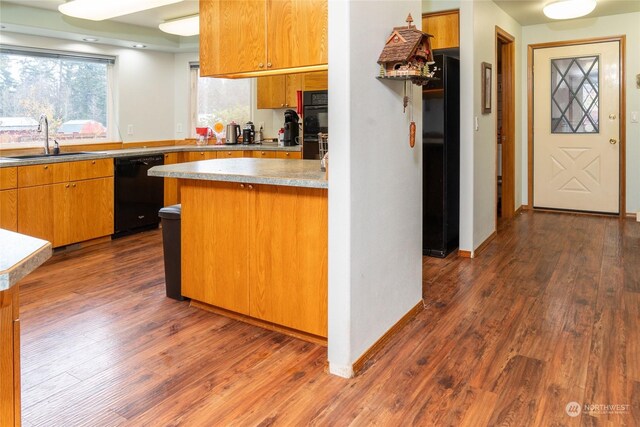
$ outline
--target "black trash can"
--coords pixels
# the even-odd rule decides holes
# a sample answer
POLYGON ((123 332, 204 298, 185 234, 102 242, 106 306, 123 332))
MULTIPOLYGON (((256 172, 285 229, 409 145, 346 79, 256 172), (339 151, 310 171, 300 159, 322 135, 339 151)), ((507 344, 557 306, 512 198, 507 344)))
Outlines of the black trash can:
POLYGON ((166 293, 167 297, 182 301, 186 299, 181 294, 181 204, 163 207, 158 214, 161 219, 162 229, 165 271, 166 293))

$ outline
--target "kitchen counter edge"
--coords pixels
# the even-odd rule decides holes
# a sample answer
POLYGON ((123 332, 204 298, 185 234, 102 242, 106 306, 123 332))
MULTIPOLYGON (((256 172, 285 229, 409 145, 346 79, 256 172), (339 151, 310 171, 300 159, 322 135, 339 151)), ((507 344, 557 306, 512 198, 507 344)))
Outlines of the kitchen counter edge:
POLYGON ((0 229, 0 240, 2 243, 0 246, 0 291, 4 291, 13 287, 16 283, 34 270, 46 261, 52 256, 52 246, 50 242, 10 231, 4 229, 0 229))
POLYGON ((251 145, 235 144, 237 145, 211 145, 201 146, 193 145, 167 146, 140 148, 130 148, 115 150, 107 150, 91 152, 83 152, 87 154, 57 156, 29 159, 19 159, 0 156, 0 168, 7 167, 25 166, 51 163, 112 158, 147 155, 163 154, 177 152, 223 151, 278 151, 301 152, 301 146, 288 146, 282 147, 275 144, 251 145))
POLYGON ((148 175, 160 177, 186 179, 233 182, 252 184, 260 184, 327 189, 328 183, 324 172, 320 171, 320 161, 316 160, 261 159, 257 158, 238 158, 234 159, 215 159, 186 163, 174 164, 154 167, 149 170, 148 175))

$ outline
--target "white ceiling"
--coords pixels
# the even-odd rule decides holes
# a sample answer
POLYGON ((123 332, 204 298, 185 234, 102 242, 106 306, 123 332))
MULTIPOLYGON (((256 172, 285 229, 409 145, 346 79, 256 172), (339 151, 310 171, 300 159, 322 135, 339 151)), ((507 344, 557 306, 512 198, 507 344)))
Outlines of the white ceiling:
MULTIPOLYGON (((523 26, 539 24, 558 21, 547 18, 543 13, 542 10, 545 5, 556 0, 493 0, 497 5, 517 21, 523 26)), ((597 4, 595 10, 586 17, 592 17, 613 15, 636 12, 640 12, 640 0, 597 0, 597 4)))
MULTIPOLYGON (((198 0, 182 0, 181 2, 132 14, 110 19, 112 21, 153 28, 158 28, 158 25, 164 21, 183 17, 198 14, 199 10, 199 4, 198 0)), ((5 3, 11 3, 23 6, 57 11, 59 5, 65 3, 65 0, 1 0, 5 3)), ((110 0, 100 0, 104 2, 110 0)), ((77 19, 68 17, 72 20, 77 19)))

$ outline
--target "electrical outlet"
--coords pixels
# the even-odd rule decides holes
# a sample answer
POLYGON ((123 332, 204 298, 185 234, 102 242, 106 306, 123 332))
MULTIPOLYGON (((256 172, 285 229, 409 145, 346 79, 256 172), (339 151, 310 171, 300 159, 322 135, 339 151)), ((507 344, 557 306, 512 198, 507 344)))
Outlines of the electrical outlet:
POLYGON ((134 134, 133 125, 131 124, 130 123, 127 127, 127 135, 132 135, 134 134))
POLYGON ((176 132, 178 133, 182 133, 183 131, 182 123, 177 123, 176 128, 176 132))
POLYGON ((264 129, 264 122, 259 122, 258 125, 257 129, 259 130, 260 128, 264 129))

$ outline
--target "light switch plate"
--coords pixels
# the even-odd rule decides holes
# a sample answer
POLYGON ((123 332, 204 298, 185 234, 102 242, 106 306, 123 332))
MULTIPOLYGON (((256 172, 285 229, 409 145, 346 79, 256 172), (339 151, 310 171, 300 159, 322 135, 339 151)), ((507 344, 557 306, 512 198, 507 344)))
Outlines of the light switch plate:
POLYGON ((636 111, 632 111, 630 114, 630 121, 633 123, 638 123, 638 112, 636 111))
POLYGON ((133 130, 133 125, 131 124, 129 124, 127 128, 127 135, 133 135, 134 131, 133 130))
POLYGON ((176 128, 176 132, 178 133, 182 133, 183 131, 182 123, 177 123, 176 128))

